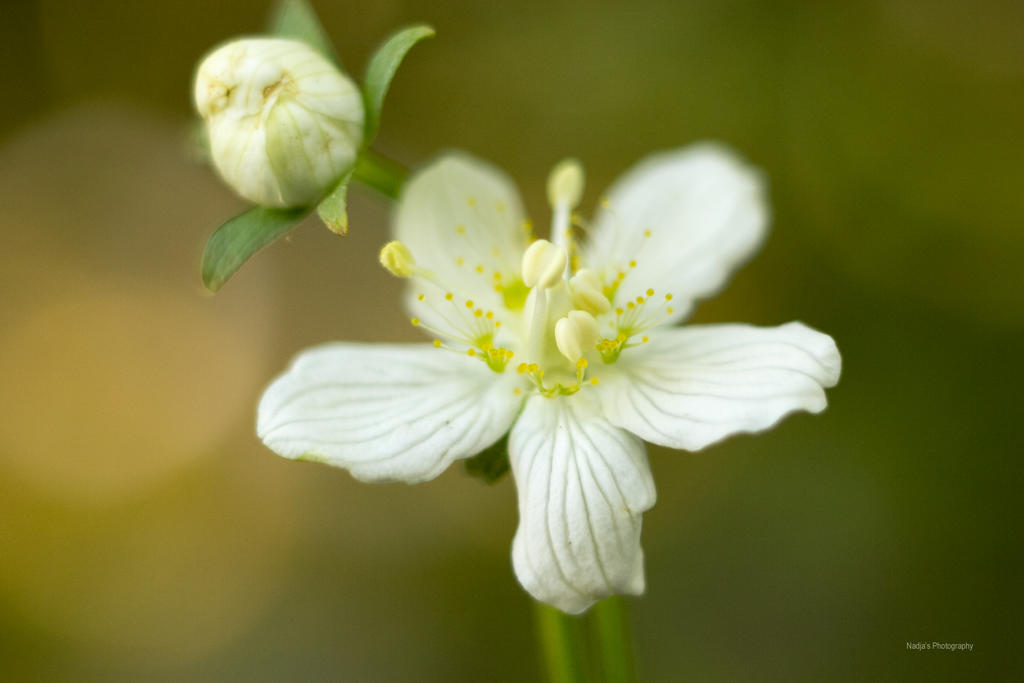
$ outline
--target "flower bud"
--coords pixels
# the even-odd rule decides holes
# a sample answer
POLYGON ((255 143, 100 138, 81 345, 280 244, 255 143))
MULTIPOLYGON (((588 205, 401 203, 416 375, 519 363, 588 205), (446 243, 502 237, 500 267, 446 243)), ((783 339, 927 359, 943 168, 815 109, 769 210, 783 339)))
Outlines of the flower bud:
POLYGON ((557 321, 554 328, 555 339, 558 350, 571 362, 576 363, 584 354, 588 350, 593 349, 600 335, 598 324, 592 315, 584 311, 573 310, 566 316, 557 321))
POLYGON ((399 241, 395 240, 388 243, 381 249, 379 256, 379 260, 382 266, 394 276, 404 278, 410 277, 415 272, 415 261, 412 254, 406 245, 399 241))
POLYGON ((195 105, 206 123, 213 162, 222 178, 243 197, 263 206, 282 207, 307 206, 318 200, 354 163, 362 141, 364 112, 361 95, 355 84, 326 59, 303 42, 272 37, 236 40, 214 51, 200 64, 195 81, 195 105))

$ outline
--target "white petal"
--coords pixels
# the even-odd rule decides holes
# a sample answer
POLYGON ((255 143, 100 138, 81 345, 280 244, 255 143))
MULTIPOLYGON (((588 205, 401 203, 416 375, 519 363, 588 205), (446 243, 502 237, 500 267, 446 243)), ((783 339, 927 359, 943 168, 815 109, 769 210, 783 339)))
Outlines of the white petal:
POLYGON ((585 254, 586 265, 602 272, 608 283, 620 272, 627 274, 616 294, 616 302, 630 301, 652 287, 659 297, 670 292, 673 296, 674 319, 680 319, 691 310, 696 299, 712 295, 723 286, 729 274, 758 248, 767 228, 768 212, 760 175, 723 148, 707 143, 649 156, 621 177, 607 193, 608 205, 598 212, 585 254))
POLYGON ((366 481, 425 481, 438 475, 456 459, 472 456, 496 441, 508 430, 521 403, 506 375, 498 375, 478 361, 424 345, 373 345, 338 343, 310 349, 299 355, 288 370, 270 385, 259 404, 257 432, 266 445, 279 454, 290 458, 309 457, 347 468, 354 477, 366 481))
POLYGON ((501 273, 504 283, 519 278, 520 261, 528 240, 523 225, 525 217, 515 185, 499 170, 484 162, 463 154, 450 154, 440 158, 411 177, 404 187, 397 210, 394 228, 395 238, 405 243, 411 251, 418 265, 434 273, 457 297, 470 298, 489 308, 496 308, 502 298, 494 291, 495 273, 501 273))
POLYGON ((550 399, 535 395, 528 400, 511 433, 509 445, 510 460, 518 491, 520 522, 513 544, 513 564, 520 582, 533 597, 569 613, 580 613, 598 600, 613 594, 640 594, 644 591, 643 556, 640 546, 641 514, 655 503, 655 492, 642 441, 606 422, 588 391, 574 396, 550 399))
POLYGON ((760 431, 771 427, 789 413, 800 410, 816 413, 827 407, 824 388, 836 385, 842 363, 833 339, 796 322, 774 328, 762 328, 745 325, 708 325, 659 330, 648 344, 625 351, 597 388, 608 420, 652 443, 695 451, 734 433, 760 431))

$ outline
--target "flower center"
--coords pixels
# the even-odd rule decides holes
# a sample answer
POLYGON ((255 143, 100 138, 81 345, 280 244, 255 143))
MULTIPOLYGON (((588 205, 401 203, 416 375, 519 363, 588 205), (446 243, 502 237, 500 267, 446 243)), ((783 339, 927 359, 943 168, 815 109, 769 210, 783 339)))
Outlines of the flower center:
MULTIPOLYGON (((456 268, 469 270, 468 279, 448 269, 449 278, 474 292, 461 291, 436 274, 418 265, 411 251, 400 242, 391 242, 381 250, 380 261, 392 274, 422 283, 413 305, 419 316, 411 318, 411 323, 434 334, 434 347, 467 355, 486 364, 494 372, 503 374, 514 357, 519 357, 515 369, 539 394, 551 398, 575 394, 587 384, 598 385, 602 365, 615 364, 623 351, 649 341, 646 331, 663 322, 673 313, 671 293, 657 296, 653 288, 612 310, 612 303, 621 285, 637 266, 635 259, 610 279, 582 266, 572 228, 583 223, 573 214, 583 192, 583 171, 575 161, 565 161, 556 166, 548 180, 548 195, 552 210, 552 241, 538 239, 522 251, 518 272, 510 267, 506 245, 485 244, 486 232, 455 225, 451 246, 456 268)), ((465 201, 473 211, 484 210, 472 196, 465 201)), ((525 221, 523 228, 529 233, 533 227, 525 221)), ((498 204, 491 209, 502 212, 498 204)))

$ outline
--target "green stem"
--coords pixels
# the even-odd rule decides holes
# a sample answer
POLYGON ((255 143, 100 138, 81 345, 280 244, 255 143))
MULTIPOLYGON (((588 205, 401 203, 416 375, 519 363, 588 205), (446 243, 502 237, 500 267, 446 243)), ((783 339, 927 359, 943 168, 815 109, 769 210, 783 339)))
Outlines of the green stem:
POLYGON ((365 149, 358 158, 353 177, 358 181, 385 196, 391 199, 397 199, 408 170, 399 163, 388 158, 370 149, 365 149))
POLYGON ((539 602, 534 602, 535 627, 540 648, 541 657, 549 683, 584 683, 587 679, 584 668, 585 657, 581 625, 578 620, 565 614, 559 610, 539 602))
POLYGON ((614 596, 597 603, 592 609, 590 615, 591 634, 596 644, 595 650, 599 668, 603 673, 605 683, 636 683, 636 677, 634 656, 627 609, 624 599, 619 596, 614 596))

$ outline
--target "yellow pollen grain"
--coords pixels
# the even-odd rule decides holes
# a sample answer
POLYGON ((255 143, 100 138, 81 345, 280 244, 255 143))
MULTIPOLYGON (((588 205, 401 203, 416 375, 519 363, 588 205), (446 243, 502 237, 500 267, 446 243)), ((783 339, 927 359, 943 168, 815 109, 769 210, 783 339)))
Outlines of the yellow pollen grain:
POLYGON ((484 270, 484 266, 482 265, 477 265, 475 269, 477 273, 483 274, 484 270))
POLYGON ((488 320, 489 320, 493 319, 494 315, 492 311, 488 311, 485 316, 488 320))
POLYGON ((576 367, 578 370, 582 370, 588 366, 586 359, 582 358, 581 358, 576 362, 576 367))
POLYGON ((521 393, 521 389, 517 387, 514 390, 514 394, 516 395, 520 395, 521 393))
POLYGON ((665 300, 667 301, 671 301, 673 299, 673 295, 671 293, 667 293, 665 296, 665 300))
POLYGON ((452 301, 454 297, 453 298, 453 294, 449 292, 445 294, 445 299, 448 301, 452 301))
POLYGON ((617 279, 620 280, 620 281, 625 279, 626 275, 625 273, 620 271, 617 276, 617 279))
POLYGON ((524 363, 521 363, 517 368, 517 372, 521 374, 527 372, 528 370, 528 364, 524 363))
POLYGON ((493 275, 493 277, 496 281, 500 281, 502 277, 501 273, 497 272, 496 271, 493 275))
POLYGON ((461 257, 460 257, 456 259, 456 265, 458 266, 462 266, 464 263, 464 259, 461 257))
POLYGON ((627 302, 627 307, 630 311, 631 310, 635 309, 635 306, 634 302, 630 301, 631 302, 627 302))
POLYGON ((654 291, 652 288, 650 288, 646 291, 646 295, 649 297, 653 296, 655 292, 654 291))
POLYGON ((607 198, 603 198, 599 200, 601 205, 604 209, 610 208, 610 200, 607 198))
POLYGON ((615 311, 617 316, 622 316, 624 313, 624 309, 620 307, 617 307, 615 311))
POLYGON ((499 321, 497 321, 493 324, 495 324, 495 328, 499 328, 501 326, 501 322, 499 321))
POLYGON ((538 364, 534 363, 530 363, 528 367, 529 372, 538 372, 539 368, 538 364))
POLYGON ((635 260, 631 260, 629 263, 629 267, 631 268, 635 268, 637 266, 637 262, 635 260))
POLYGON ((463 225, 457 225, 456 228, 456 232, 460 235, 464 235, 466 232, 466 227, 463 225))
POLYGON ((468 309, 472 309, 474 306, 474 302, 471 300, 466 300, 465 305, 468 309))
POLYGON ((484 313, 481 309, 476 309, 474 312, 474 316, 478 318, 482 317, 484 313))
POLYGON ((666 312, 668 313, 666 314, 672 314, 674 311, 675 310, 671 307, 669 307, 666 312))
POLYGON ((591 385, 595 385, 599 384, 599 379, 600 378, 594 377, 590 379, 590 383, 591 385))
POLYGON ((652 235, 651 230, 647 229, 649 230, 645 230, 644 233, 643 232, 645 238, 648 238, 652 235))
POLYGON ((476 357, 476 350, 471 348, 467 350, 467 355, 470 357, 476 357))
POLYGON ((417 317, 412 317, 410 321, 413 326, 415 326, 419 325, 420 321, 417 317))
POLYGON ((439 348, 443 345, 440 339, 436 339, 432 341, 435 348, 439 348))
POLYGON ((474 207, 477 205, 477 201, 475 197, 468 197, 466 201, 467 201, 467 205, 470 207, 474 207))
POLYGON ((640 296, 639 295, 636 299, 636 303, 639 304, 643 304, 645 301, 644 297, 640 296))
POLYGON ((499 293, 503 292, 503 286, 499 284, 495 284, 494 287, 494 291, 499 293))
POLYGON ((645 336, 642 337, 642 343, 646 343, 649 342, 649 337, 645 335, 645 336))
POLYGON ((422 301, 425 299, 425 295, 421 293, 417 296, 418 301, 422 301))

